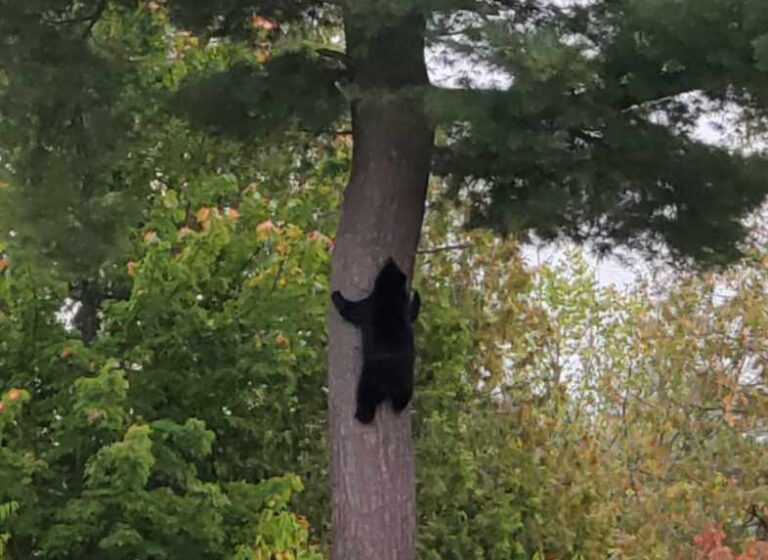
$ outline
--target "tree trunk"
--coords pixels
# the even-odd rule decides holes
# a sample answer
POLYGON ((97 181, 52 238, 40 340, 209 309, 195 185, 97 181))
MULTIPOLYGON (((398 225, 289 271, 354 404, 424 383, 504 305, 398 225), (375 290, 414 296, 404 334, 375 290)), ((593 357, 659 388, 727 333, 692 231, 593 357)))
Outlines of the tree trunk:
MULTIPOLYGON (((411 88, 428 84, 424 60, 423 19, 416 17, 401 18, 386 27, 367 28, 356 21, 358 15, 346 13, 347 51, 354 64, 354 80, 364 94, 352 107, 354 148, 351 175, 344 197, 333 256, 331 286, 351 299, 359 299, 371 292, 374 279, 387 257, 391 255, 410 278, 421 229, 433 140, 432 128, 411 88), (370 96, 371 89, 382 90, 382 95, 370 96)), ((328 318, 329 340, 329 415, 332 486, 332 535, 334 560, 414 560, 416 522, 414 460, 409 409, 395 416, 388 404, 380 407, 373 425, 363 425, 354 419, 356 390, 362 363, 360 334, 356 328, 344 322, 331 305, 328 318)))

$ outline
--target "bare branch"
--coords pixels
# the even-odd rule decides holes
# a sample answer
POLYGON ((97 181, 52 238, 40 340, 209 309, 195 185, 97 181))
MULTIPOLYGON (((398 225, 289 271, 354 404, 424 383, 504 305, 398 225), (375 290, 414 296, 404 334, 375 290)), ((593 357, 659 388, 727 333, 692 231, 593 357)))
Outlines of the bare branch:
POLYGON ((317 54, 324 57, 341 62, 345 67, 350 68, 352 63, 350 57, 343 52, 331 49, 325 48, 316 49, 317 54))
POLYGON ((417 250, 417 254, 429 254, 447 251, 456 250, 461 250, 474 247, 474 244, 470 243, 466 243, 462 244, 459 244, 443 246, 438 247, 421 249, 417 250))

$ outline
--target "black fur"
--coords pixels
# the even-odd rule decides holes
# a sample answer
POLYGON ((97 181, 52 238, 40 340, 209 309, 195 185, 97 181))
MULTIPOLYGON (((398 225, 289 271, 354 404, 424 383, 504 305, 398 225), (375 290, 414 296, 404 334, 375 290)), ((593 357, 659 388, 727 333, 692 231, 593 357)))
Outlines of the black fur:
POLYGON ((419 313, 420 303, 418 292, 414 291, 411 300, 406 287, 406 276, 390 256, 377 276, 372 294, 360 301, 354 302, 345 299, 338 290, 332 294, 333 301, 342 318, 361 328, 363 345, 363 367, 358 386, 356 419, 365 424, 373 422, 378 405, 389 400, 397 413, 405 409, 412 396, 413 386, 415 349, 412 325, 419 313))

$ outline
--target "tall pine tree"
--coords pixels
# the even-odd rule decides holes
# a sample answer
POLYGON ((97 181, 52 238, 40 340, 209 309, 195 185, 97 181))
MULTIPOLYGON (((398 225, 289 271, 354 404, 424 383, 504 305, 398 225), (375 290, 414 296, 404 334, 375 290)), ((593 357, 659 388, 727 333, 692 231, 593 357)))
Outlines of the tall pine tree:
MULTIPOLYGON (((380 264, 391 254, 410 274, 418 244, 429 175, 447 177, 453 197, 472 203, 472 226, 547 239, 591 240, 601 249, 627 246, 690 261, 720 264, 738 257, 744 217, 762 203, 766 190, 765 159, 730 152, 695 141, 690 133, 707 106, 736 106, 747 123, 760 127, 768 102, 768 7, 763 0, 603 0, 567 7, 543 0, 338 0, 322 3, 308 1, 188 0, 0 0, 0 172, 13 210, 3 218, 15 238, 73 274, 91 273, 110 259, 123 224, 139 220, 154 170, 142 166, 154 148, 153 124, 161 115, 178 114, 212 136, 233 138, 253 147, 282 146, 316 134, 335 134, 350 121, 355 150, 335 244, 331 287, 354 299, 367 293, 380 264), (138 69, 150 57, 161 66, 165 36, 154 27, 138 28, 134 41, 116 41, 115 27, 137 11, 168 19, 197 41, 230 45, 239 56, 223 57, 218 65, 191 68, 181 87, 142 82, 138 69), (450 90, 430 83, 425 53, 442 72, 457 66, 498 77, 508 86, 480 91, 469 78, 450 90)), ((414 559, 414 467, 409 416, 383 411, 372 428, 354 422, 354 390, 361 360, 356 330, 329 313, 329 414, 333 495, 333 547, 336 560, 414 559)))

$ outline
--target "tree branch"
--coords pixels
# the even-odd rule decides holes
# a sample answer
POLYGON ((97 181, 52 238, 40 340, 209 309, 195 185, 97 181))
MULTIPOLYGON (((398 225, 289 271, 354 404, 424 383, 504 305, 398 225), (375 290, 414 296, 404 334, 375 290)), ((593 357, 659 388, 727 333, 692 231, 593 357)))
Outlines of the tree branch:
POLYGON ((321 56, 327 58, 341 62, 346 68, 351 68, 352 64, 351 58, 347 54, 343 52, 332 49, 324 48, 316 48, 316 53, 321 56))
POLYGON ((108 0, 100 0, 93 14, 84 20, 89 22, 88 23, 83 33, 83 37, 84 39, 90 36, 93 28, 100 19, 106 9, 108 5, 108 0))
POLYGON ((458 244, 421 249, 417 250, 417 254, 430 254, 447 251, 456 250, 461 250, 474 247, 474 243, 465 243, 463 244, 458 244))
POLYGON ((655 106, 672 100, 682 95, 693 92, 693 90, 686 90, 667 95, 657 98, 638 102, 630 106, 621 109, 620 113, 627 113, 636 110, 655 106))

